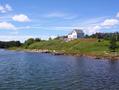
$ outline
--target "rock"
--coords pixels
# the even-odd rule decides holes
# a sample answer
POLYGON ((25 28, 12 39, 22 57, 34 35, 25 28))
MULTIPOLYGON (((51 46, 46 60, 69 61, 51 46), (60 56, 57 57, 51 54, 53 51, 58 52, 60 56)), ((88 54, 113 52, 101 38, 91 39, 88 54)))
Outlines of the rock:
POLYGON ((54 52, 51 54, 56 55, 65 55, 63 53, 55 52, 54 54, 54 52))
POLYGON ((95 59, 101 59, 101 57, 97 57, 99 56, 95 57, 95 59))

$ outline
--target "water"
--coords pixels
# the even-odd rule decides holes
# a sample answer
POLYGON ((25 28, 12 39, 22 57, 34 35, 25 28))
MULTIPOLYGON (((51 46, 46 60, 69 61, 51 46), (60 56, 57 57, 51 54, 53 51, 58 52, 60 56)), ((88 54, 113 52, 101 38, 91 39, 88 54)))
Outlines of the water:
POLYGON ((99 60, 95 60, 90 58, 84 57, 63 56, 56 56, 48 54, 35 53, 21 52, 10 51, 4 50, 0 50, 0 90, 119 90, 119 61, 99 60))

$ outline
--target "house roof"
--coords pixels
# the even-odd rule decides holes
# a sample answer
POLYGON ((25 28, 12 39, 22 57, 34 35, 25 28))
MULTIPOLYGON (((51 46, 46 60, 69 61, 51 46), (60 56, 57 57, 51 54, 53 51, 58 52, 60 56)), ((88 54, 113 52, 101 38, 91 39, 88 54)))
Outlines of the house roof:
POLYGON ((75 31, 77 33, 84 33, 83 30, 79 29, 75 29, 72 31, 75 31))
POLYGON ((71 33, 67 34, 69 35, 73 33, 75 31, 77 33, 84 33, 83 30, 79 29, 74 29, 71 33))

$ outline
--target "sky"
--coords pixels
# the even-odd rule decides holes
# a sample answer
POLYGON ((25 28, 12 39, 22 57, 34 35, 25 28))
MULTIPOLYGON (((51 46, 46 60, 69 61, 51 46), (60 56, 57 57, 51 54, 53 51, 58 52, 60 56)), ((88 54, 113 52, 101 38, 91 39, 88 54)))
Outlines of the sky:
POLYGON ((0 0, 0 41, 20 40, 22 42, 29 38, 35 38, 48 39, 49 37, 53 38, 57 36, 66 35, 72 31, 74 29, 81 29, 85 32, 84 33, 89 35, 93 34, 97 32, 115 32, 119 31, 119 0, 0 0))

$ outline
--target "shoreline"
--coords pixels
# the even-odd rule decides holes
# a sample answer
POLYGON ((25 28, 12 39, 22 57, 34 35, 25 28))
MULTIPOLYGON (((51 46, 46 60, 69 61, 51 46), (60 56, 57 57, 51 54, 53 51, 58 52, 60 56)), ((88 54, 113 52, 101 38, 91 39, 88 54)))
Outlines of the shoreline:
POLYGON ((63 51, 49 50, 33 49, 19 49, 21 50, 17 49, 9 49, 7 50, 20 51, 30 52, 43 53, 48 53, 54 55, 64 55, 77 56, 84 56, 96 59, 98 60, 103 59, 115 60, 119 60, 119 55, 117 54, 116 53, 115 51, 114 54, 107 53, 103 55, 95 55, 97 54, 93 55, 95 54, 91 55, 93 54, 78 53, 67 53, 63 51))

